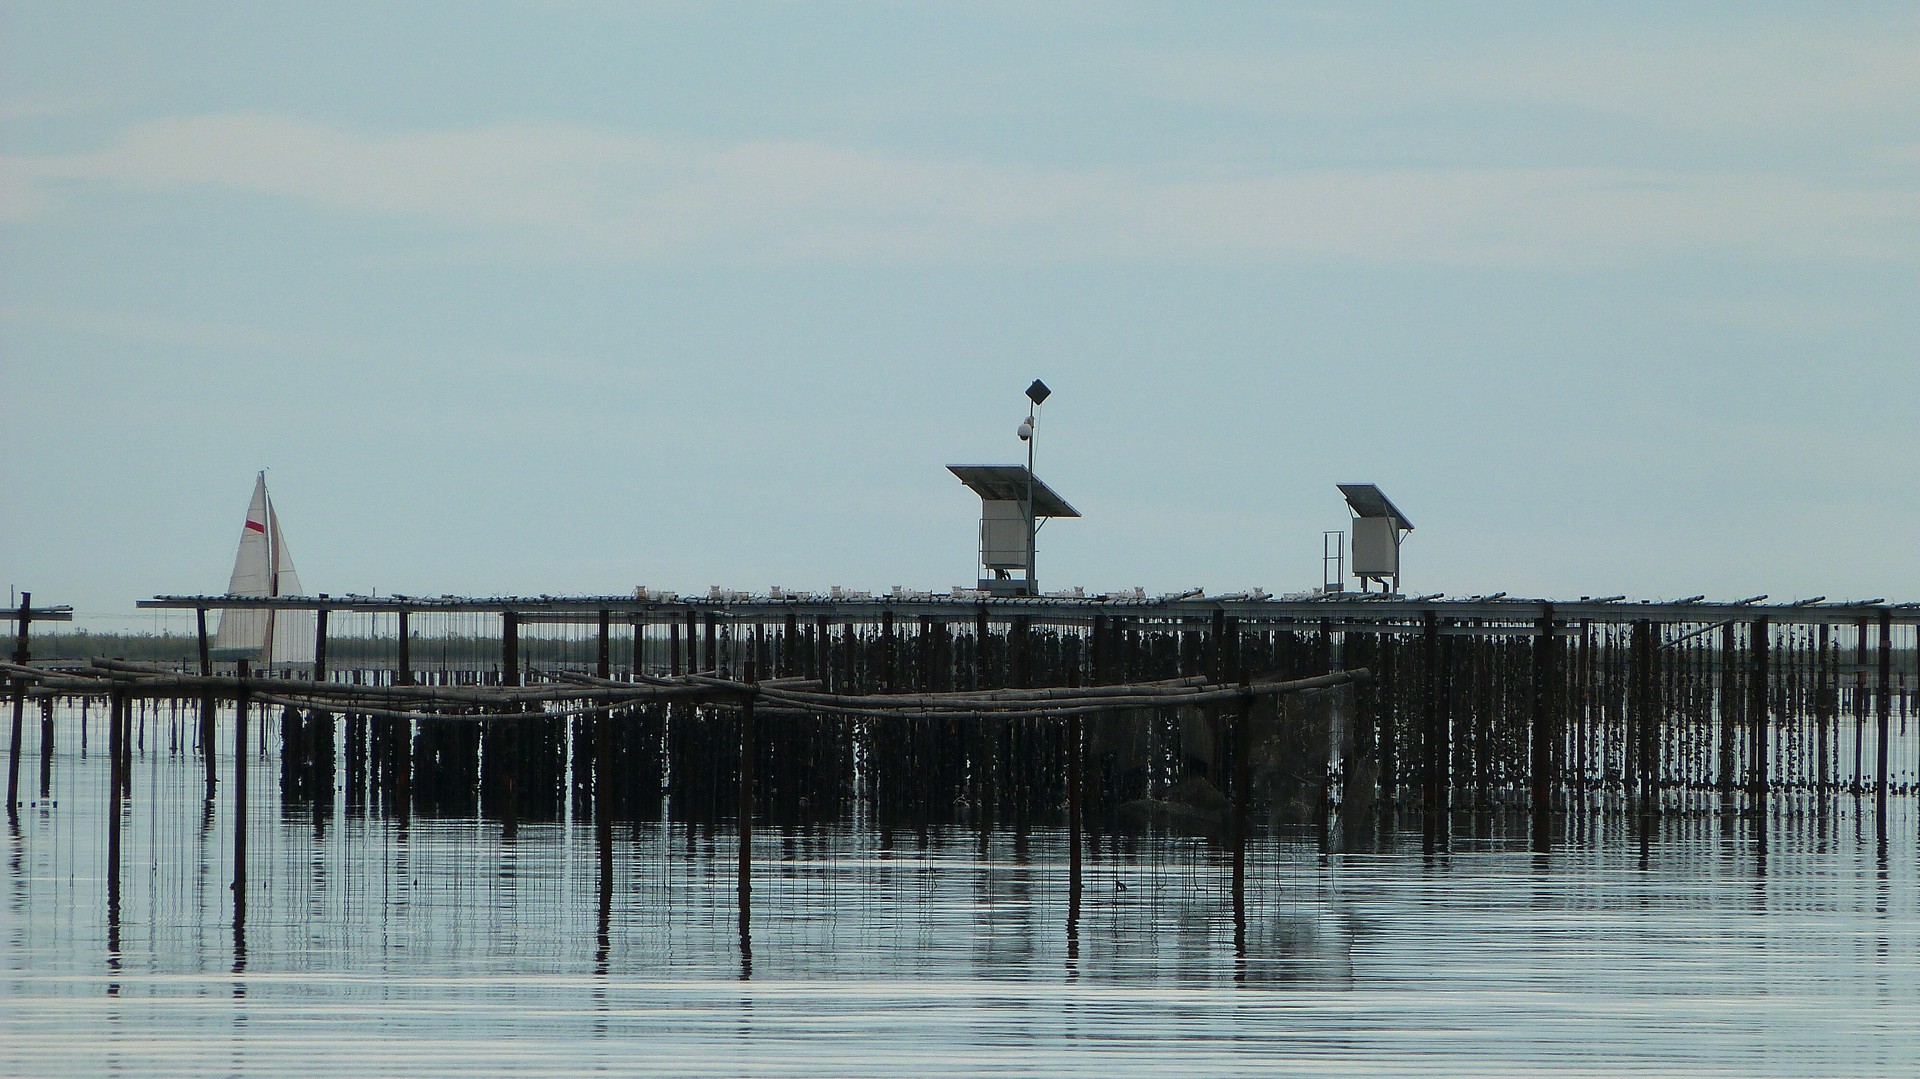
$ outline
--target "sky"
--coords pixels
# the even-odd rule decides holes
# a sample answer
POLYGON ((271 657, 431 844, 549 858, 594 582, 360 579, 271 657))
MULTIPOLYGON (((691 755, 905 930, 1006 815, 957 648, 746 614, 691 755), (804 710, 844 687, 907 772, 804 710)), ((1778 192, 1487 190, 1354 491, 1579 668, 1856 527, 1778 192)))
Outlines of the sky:
POLYGON ((264 468, 303 582, 311 592, 497 595, 846 588, 944 590, 974 581, 978 503, 943 466, 1019 461, 1028 382, 1049 383, 1035 442, 1038 474, 1085 514, 1041 531, 1042 588, 1296 592, 1321 583, 1322 533, 1347 524, 1337 482, 1377 482, 1416 525, 1402 551, 1408 593, 1920 599, 1920 9, 1911 4, 1096 3, 0 3, 0 581, 108 629, 148 596, 223 591, 256 472, 264 468))

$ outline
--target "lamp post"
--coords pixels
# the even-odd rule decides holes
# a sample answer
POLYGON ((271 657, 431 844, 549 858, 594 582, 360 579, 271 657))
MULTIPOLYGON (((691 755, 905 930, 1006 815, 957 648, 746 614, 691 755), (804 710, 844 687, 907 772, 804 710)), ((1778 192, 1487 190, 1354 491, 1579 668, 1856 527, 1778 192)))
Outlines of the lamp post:
POLYGON ((1036 522, 1034 510, 1034 461, 1037 409, 1051 393, 1050 389, 1038 378, 1025 391, 1030 403, 1028 418, 1018 427, 1017 434, 1027 447, 1027 467, 1024 515, 1026 530, 1026 575, 1025 590, 1028 597, 1038 596, 1035 568, 1036 554, 1036 522))

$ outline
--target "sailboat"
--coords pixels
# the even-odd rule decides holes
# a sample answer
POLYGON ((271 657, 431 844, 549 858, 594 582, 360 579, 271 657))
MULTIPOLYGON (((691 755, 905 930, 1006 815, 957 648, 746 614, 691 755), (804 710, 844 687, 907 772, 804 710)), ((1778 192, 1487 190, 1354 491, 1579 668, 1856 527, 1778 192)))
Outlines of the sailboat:
MULTIPOLYGON (((258 475, 243 527, 227 594, 238 597, 271 597, 304 595, 262 471, 258 475)), ((243 656, 263 665, 311 663, 315 655, 315 614, 311 611, 294 611, 255 608, 222 610, 212 648, 232 656, 243 656)))

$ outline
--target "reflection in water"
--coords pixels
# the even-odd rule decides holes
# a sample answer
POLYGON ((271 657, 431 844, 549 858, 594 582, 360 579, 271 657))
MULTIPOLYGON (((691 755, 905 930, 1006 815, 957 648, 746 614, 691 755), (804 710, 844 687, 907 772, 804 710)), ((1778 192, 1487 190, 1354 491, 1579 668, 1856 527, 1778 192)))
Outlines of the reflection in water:
POLYGON ((200 761, 150 737, 131 804, 116 797, 100 760, 58 753, 53 786, 68 796, 10 828, 0 932, 0 1074, 90 1072, 138 1059, 143 1074, 442 1073, 452 1070, 690 1074, 1233 1073, 1284 1065, 1314 1071, 1691 1070, 1909 1074, 1920 1066, 1920 879, 1913 802, 1896 798, 1884 843, 1850 797, 1824 806, 1776 799, 1772 815, 1574 813, 1542 854, 1524 816, 1462 814, 1448 842, 1425 854, 1426 815, 1383 812, 1360 834, 1262 836, 1248 846, 1241 890, 1228 852, 1207 838, 1111 833, 1085 845, 1078 875, 1057 822, 1002 829, 928 825, 886 832, 863 819, 762 829, 753 844, 751 895, 741 895, 730 825, 522 816, 512 837, 500 820, 379 820, 334 799, 325 826, 281 810, 276 766, 236 739, 246 770, 222 753, 220 798, 206 803, 200 761), (245 816, 234 810, 249 773, 256 797, 245 816))

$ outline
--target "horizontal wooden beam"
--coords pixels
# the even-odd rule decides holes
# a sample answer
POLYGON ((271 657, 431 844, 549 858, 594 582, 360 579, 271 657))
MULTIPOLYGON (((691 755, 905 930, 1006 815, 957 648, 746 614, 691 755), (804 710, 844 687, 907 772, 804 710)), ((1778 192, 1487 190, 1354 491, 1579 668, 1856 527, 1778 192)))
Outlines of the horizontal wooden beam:
POLYGON ((792 616, 876 623, 884 613, 961 621, 983 610, 995 621, 1024 616, 1039 624, 1080 625, 1102 616, 1147 620, 1209 618, 1218 611, 1249 626, 1330 622, 1333 626, 1418 625, 1430 614, 1444 622, 1510 626, 1523 633, 1551 612, 1558 622, 1705 624, 1766 617, 1775 625, 1845 624, 1887 613, 1896 625, 1920 625, 1920 603, 1860 603, 1778 604, 1687 601, 1616 601, 1422 597, 1365 599, 1350 593, 1311 598, 1291 597, 1182 595, 1151 599, 1100 597, 1004 598, 910 594, 836 598, 827 596, 639 597, 630 596, 439 598, 339 596, 292 597, 162 596, 138 602, 141 609, 255 609, 426 614, 514 614, 524 623, 595 623, 604 610, 621 623, 654 622, 706 612, 732 623, 771 622, 792 616))

